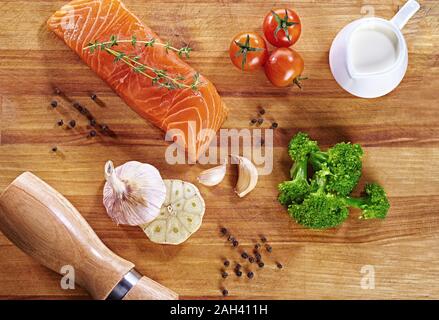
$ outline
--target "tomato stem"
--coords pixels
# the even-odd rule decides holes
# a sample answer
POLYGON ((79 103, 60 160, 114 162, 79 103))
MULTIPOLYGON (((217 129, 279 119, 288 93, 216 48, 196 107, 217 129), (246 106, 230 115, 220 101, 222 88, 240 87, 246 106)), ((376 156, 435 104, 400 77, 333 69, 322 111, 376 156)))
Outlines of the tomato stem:
POLYGON ((300 76, 296 77, 293 81, 294 85, 296 85, 301 91, 302 89, 302 81, 304 80, 308 80, 308 77, 303 77, 300 76))
POLYGON ((275 11, 271 11, 274 18, 278 25, 274 32, 274 36, 276 40, 278 39, 277 35, 280 30, 283 30, 289 42, 290 40, 291 42, 291 36, 289 33, 288 28, 295 25, 299 24, 299 22, 289 21, 288 20, 288 12, 286 8, 285 11, 285 17, 282 19, 275 11))

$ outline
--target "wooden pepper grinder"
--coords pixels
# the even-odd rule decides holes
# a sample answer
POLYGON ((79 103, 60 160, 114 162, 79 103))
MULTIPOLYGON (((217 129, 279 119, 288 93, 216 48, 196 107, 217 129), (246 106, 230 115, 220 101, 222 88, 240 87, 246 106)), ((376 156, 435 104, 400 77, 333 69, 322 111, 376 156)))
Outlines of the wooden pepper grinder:
POLYGON ((25 172, 15 179, 0 196, 0 229, 7 238, 26 253, 34 258, 47 267, 58 273, 63 266, 70 265, 75 269, 75 282, 87 290, 94 299, 123 300, 171 300, 178 299, 178 295, 172 291, 152 280, 139 274, 134 268, 134 264, 118 256, 105 246, 86 221, 67 199, 39 178, 31 173, 25 172))

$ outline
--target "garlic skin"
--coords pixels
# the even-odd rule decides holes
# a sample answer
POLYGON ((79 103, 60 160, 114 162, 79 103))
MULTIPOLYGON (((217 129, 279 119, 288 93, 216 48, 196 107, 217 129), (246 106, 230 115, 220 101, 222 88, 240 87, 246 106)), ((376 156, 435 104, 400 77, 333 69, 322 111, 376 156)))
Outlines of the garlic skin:
POLYGON ((113 161, 108 161, 105 166, 105 173, 106 183, 103 190, 103 203, 110 218, 118 224, 135 226, 151 222, 160 214, 160 209, 166 198, 166 187, 163 180, 160 175, 159 171, 154 167, 148 164, 132 161, 126 163, 114 169, 113 161))
POLYGON ((255 166, 248 158, 234 155, 229 155, 233 161, 238 163, 239 173, 238 181, 236 186, 235 191, 240 198, 244 197, 256 187, 258 180, 258 172, 255 166))
POLYGON ((221 165, 216 167, 211 168, 200 173, 200 174, 197 178, 198 182, 206 186, 213 186, 217 185, 222 182, 226 174, 226 162, 221 165))

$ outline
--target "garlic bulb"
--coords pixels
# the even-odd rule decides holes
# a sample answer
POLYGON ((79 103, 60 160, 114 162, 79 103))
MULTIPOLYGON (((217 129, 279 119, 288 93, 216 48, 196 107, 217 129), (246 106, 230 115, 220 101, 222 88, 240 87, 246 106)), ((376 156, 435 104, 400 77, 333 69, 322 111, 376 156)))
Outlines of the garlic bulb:
POLYGON ((221 165, 216 167, 211 168, 200 173, 200 174, 197 179, 202 184, 206 186, 213 186, 217 185, 222 182, 225 176, 226 172, 226 162, 221 165))
POLYGON ((150 222, 156 218, 160 213, 160 209, 166 198, 166 187, 157 169, 151 165, 134 161, 128 162, 121 166, 114 168, 112 161, 108 161, 105 166, 105 174, 106 182, 103 192, 103 203, 110 218, 118 224, 129 225, 138 225, 150 222))
POLYGON ((239 171, 239 175, 237 184, 235 188, 235 191, 239 197, 243 197, 253 190, 255 188, 258 181, 258 174, 257 169, 254 165, 248 158, 234 155, 231 155, 232 160, 238 163, 239 171))
POLYGON ((197 187, 190 183, 179 180, 164 180, 166 186, 167 192, 165 201, 161 209, 160 214, 157 218, 148 224, 140 226, 151 241, 162 244, 171 244, 176 245, 185 241, 195 232, 200 228, 203 218, 205 210, 205 203, 197 187))

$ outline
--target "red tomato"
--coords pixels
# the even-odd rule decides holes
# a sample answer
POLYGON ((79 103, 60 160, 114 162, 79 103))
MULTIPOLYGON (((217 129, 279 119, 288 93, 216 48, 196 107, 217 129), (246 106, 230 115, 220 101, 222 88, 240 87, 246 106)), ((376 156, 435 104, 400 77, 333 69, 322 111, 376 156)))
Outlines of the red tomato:
POLYGON ((268 56, 267 46, 265 41, 259 34, 252 32, 246 33, 241 33, 235 36, 233 40, 230 45, 229 53, 232 63, 238 68, 244 71, 252 71, 263 66, 267 60, 268 56))
POLYGON ((299 16, 293 10, 287 9, 275 9, 268 13, 264 19, 263 28, 264 34, 268 42, 270 42, 273 46, 278 47, 289 47, 296 43, 299 38, 301 34, 301 24, 299 16))
POLYGON ((278 48, 272 52, 267 61, 265 65, 265 72, 267 77, 272 84, 278 87, 285 87, 289 85, 293 82, 300 87, 300 77, 303 71, 304 67, 304 62, 301 56, 295 50, 288 48, 278 48))

